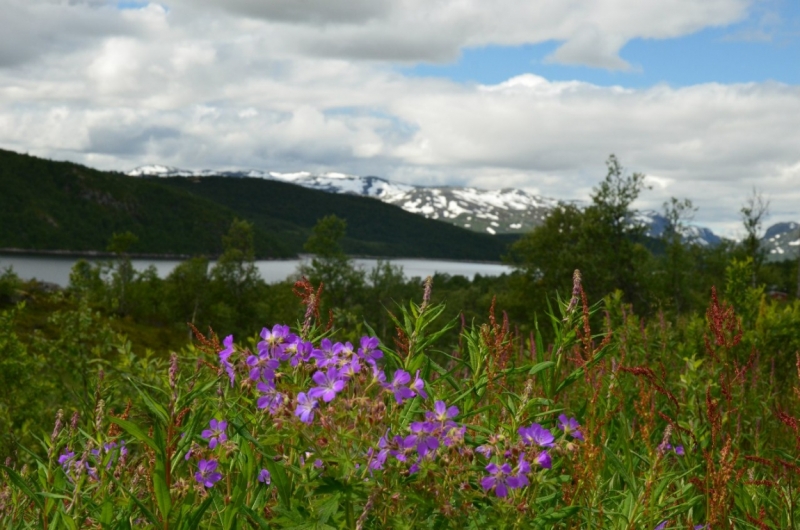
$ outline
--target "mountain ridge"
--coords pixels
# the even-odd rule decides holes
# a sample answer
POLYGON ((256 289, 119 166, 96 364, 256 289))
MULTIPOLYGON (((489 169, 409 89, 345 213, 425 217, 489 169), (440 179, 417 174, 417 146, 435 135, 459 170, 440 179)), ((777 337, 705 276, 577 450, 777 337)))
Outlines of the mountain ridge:
MULTIPOLYGON (((395 182, 376 176, 359 176, 333 172, 315 174, 307 171, 285 173, 256 170, 238 171, 186 170, 168 166, 153 166, 140 167, 128 172, 129 176, 185 177, 202 177, 214 175, 241 178, 257 178, 287 182, 309 188, 340 194, 354 194, 378 199, 389 204, 397 205, 405 210, 428 218, 447 222, 479 233, 498 234, 524 234, 542 223, 550 210, 559 202, 555 199, 531 194, 523 190, 512 188, 504 188, 497 190, 485 190, 474 187, 442 186, 417 186, 395 182)), ((684 229, 684 239, 706 246, 718 244, 723 240, 708 228, 692 225, 684 229)), ((633 222, 641 222, 647 226, 647 235, 656 238, 660 236, 667 221, 660 213, 653 211, 640 211, 633 222)))

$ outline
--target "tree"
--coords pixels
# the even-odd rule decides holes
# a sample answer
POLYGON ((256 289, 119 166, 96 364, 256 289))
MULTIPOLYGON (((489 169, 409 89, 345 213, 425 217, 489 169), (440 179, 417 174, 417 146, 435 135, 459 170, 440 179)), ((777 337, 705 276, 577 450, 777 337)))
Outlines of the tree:
POLYGON ((673 302, 677 312, 681 312, 685 305, 687 295, 685 281, 687 271, 691 270, 691 257, 684 243, 683 236, 685 229, 697 210, 689 199, 680 200, 672 196, 670 200, 663 203, 663 212, 667 223, 661 237, 665 244, 665 277, 668 285, 666 292, 673 302))
POLYGON ((768 216, 769 210, 769 200, 766 200, 760 192, 753 188, 752 192, 741 209, 742 221, 746 232, 746 236, 742 243, 745 252, 748 257, 752 258, 752 263, 751 286, 755 289, 757 281, 757 276, 765 257, 764 252, 761 246, 762 228, 764 219, 768 216))
POLYGON ((247 330, 249 326, 257 326, 259 297, 264 283, 254 262, 254 247, 253 224, 243 220, 234 219, 227 234, 222 237, 224 250, 211 271, 211 299, 215 302, 211 309, 215 321, 230 331, 247 330))
POLYGON ((615 156, 611 155, 606 163, 608 171, 606 177, 593 191, 591 204, 584 209, 572 204, 560 203, 550 213, 544 223, 512 245, 509 261, 526 271, 533 282, 548 291, 569 289, 572 284, 572 273, 576 268, 582 271, 584 288, 595 298, 604 296, 616 289, 622 290, 627 301, 640 303, 644 298, 640 284, 641 269, 650 256, 640 243, 645 228, 635 222, 631 206, 644 188, 644 177, 641 173, 626 174, 615 156))
POLYGON ((364 289, 365 275, 364 271, 355 267, 354 262, 345 254, 341 243, 346 233, 346 221, 334 215, 329 215, 318 220, 304 246, 305 250, 314 254, 310 266, 300 266, 300 272, 308 277, 313 284, 324 283, 325 297, 332 306, 338 308, 345 308, 360 298, 359 294, 364 289))
POLYGON ((137 244, 139 240, 137 236, 129 231, 121 233, 114 233, 111 237, 106 249, 117 256, 116 263, 110 266, 111 277, 110 279, 111 287, 110 291, 112 296, 111 305, 120 315, 126 315, 129 313, 128 300, 128 289, 135 277, 135 272, 129 254, 130 249, 137 244))

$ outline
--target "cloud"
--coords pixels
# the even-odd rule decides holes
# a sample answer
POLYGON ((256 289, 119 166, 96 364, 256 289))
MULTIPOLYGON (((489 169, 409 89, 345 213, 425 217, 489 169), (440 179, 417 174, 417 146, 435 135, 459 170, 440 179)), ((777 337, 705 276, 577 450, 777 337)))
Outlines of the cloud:
POLYGON ((553 81, 529 73, 494 85, 463 84, 441 79, 407 77, 391 69, 396 61, 445 60, 466 46, 556 39, 564 43, 553 55, 558 60, 623 69, 619 52, 629 38, 665 38, 738 19, 747 3, 732 0, 637 2, 597 0, 595 9, 584 3, 499 1, 490 12, 485 2, 400 0, 373 4, 368 14, 325 2, 236 2, 223 4, 205 0, 203 10, 178 0, 168 9, 153 3, 138 9, 117 10, 94 5, 0 0, 29 15, 40 9, 44 26, 54 28, 48 45, 20 32, 21 44, 32 49, 0 67, 0 147, 117 170, 154 162, 188 168, 332 171, 377 175, 417 184, 477 185, 485 188, 518 187, 559 199, 585 199, 605 174, 604 160, 614 152, 631 171, 645 172, 656 185, 642 196, 641 207, 658 208, 669 196, 688 197, 700 208, 695 220, 726 232, 736 229, 739 207, 753 185, 770 195, 775 215, 797 217, 800 135, 794 117, 800 115, 800 88, 777 83, 707 84, 677 89, 664 85, 640 89, 599 86, 579 81, 553 81), (47 24, 62 17, 64 28, 47 24))
POLYGON ((422 62, 445 62, 455 60, 463 48, 493 44, 510 46, 554 41, 562 43, 560 48, 550 56, 549 61, 616 69, 627 69, 627 63, 617 55, 625 44, 635 38, 671 38, 689 34, 709 26, 723 26, 745 18, 751 0, 653 0, 646 2, 635 0, 536 0, 497 0, 490 2, 479 0, 358 0, 347 2, 332 2, 325 0, 264 1, 251 0, 175 0, 176 10, 202 7, 236 17, 256 18, 263 22, 263 31, 272 35, 278 46, 288 53, 359 60, 422 62))

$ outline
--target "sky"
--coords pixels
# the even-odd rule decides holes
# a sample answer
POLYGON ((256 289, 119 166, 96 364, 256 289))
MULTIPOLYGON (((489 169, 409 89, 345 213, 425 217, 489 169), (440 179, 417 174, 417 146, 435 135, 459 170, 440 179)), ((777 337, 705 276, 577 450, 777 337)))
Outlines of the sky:
POLYGON ((693 222, 729 237, 742 236, 739 210, 754 190, 770 201, 769 223, 800 220, 800 4, 799 0, 349 0, 165 0, 161 2, 101 0, 0 0, 4 31, 0 32, 0 148, 122 172, 147 163, 194 169, 336 172, 377 176, 417 185, 467 185, 490 189, 511 187, 562 200, 586 200, 606 173, 605 161, 613 152, 628 172, 645 173, 648 185, 635 206, 658 211, 670 197, 689 198, 698 209, 693 222))

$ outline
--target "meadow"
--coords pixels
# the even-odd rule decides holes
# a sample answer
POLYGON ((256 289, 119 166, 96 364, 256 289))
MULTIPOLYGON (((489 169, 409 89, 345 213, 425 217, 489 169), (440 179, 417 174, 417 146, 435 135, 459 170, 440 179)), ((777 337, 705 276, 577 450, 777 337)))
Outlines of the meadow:
POLYGON ((647 247, 637 227, 619 223, 637 193, 612 173, 585 211, 563 206, 508 252, 516 272, 495 278, 436 277, 409 280, 388 263, 368 273, 355 268, 340 245, 347 223, 333 216, 321 218, 304 247, 317 256, 290 281, 269 286, 257 276, 252 225, 234 220, 214 267, 202 255, 183 262, 166 278, 133 269, 125 249, 136 236, 117 233, 108 246, 118 257, 105 263, 76 263, 67 290, 55 291, 6 270, 0 277, 0 524, 5 528, 175 528, 311 528, 761 529, 798 528, 800 448, 800 300, 768 293, 766 283, 790 286, 798 272, 793 263, 769 264, 758 253, 757 239, 705 249, 681 240, 677 223, 656 247, 647 247))

